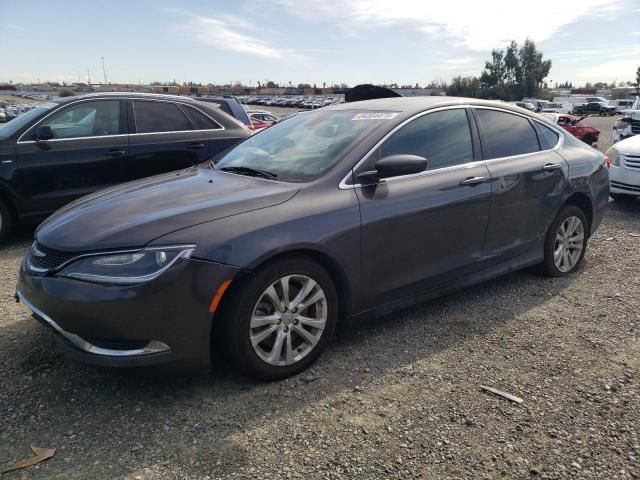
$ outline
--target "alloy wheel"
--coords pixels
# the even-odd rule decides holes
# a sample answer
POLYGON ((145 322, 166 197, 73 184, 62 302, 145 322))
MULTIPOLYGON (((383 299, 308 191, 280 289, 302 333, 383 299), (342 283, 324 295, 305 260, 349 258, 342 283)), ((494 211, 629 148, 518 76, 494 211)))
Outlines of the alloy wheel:
POLYGON ((326 295, 321 286, 314 280, 306 275, 292 274, 280 278, 271 284, 260 296, 253 310, 249 327, 250 341, 254 351, 265 363, 275 366, 287 366, 300 361, 310 353, 319 342, 327 322, 328 308, 326 295))
POLYGON ((569 216, 561 223, 555 238, 553 258, 555 265, 560 272, 565 273, 571 271, 576 265, 580 259, 584 246, 584 225, 580 218, 573 216, 569 216))

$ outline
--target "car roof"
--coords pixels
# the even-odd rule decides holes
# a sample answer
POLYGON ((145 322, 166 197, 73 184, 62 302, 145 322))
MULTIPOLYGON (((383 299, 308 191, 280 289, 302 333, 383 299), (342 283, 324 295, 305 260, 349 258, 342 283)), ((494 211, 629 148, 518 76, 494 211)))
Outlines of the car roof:
POLYGON ((188 102, 193 102, 198 99, 186 96, 166 94, 147 93, 135 92, 95 92, 79 95, 71 96, 56 100, 57 103, 66 103, 80 99, 91 98, 91 99, 110 98, 132 98, 147 99, 168 100, 188 102))
POLYGON ((497 107, 503 109, 530 116, 530 112, 514 105, 504 102, 462 97, 430 96, 418 97, 397 97, 367 100, 338 104, 324 107, 324 110, 376 110, 400 112, 410 115, 419 113, 426 110, 442 107, 462 105, 497 107))

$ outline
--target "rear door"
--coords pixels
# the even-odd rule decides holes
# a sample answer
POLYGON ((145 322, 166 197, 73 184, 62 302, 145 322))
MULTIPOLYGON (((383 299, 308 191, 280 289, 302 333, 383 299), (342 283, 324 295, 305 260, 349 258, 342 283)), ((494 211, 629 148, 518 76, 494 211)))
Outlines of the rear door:
MULTIPOLYGON (((130 110, 132 133, 130 137, 130 158, 124 164, 124 176, 127 181, 191 167, 207 159, 211 156, 210 129, 200 128, 197 123, 197 111, 190 111, 189 116, 180 104, 176 102, 146 99, 135 99, 130 102, 130 110)), ((210 118, 211 125, 221 128, 210 118)))
POLYGON ((14 183, 25 203, 25 208, 36 216, 46 214, 83 195, 119 183, 121 179, 121 161, 126 159, 129 154, 125 102, 118 99, 105 99, 74 102, 50 114, 25 133, 17 143, 18 167, 14 183), (32 133, 36 126, 49 125, 55 138, 45 141, 33 141, 32 133))
POLYGON ((565 160, 553 149, 560 140, 559 133, 522 115, 501 110, 476 107, 474 111, 480 134, 485 162, 492 178, 492 202, 485 251, 489 264, 499 263, 526 253, 544 234, 562 200, 567 182, 568 166, 565 160))

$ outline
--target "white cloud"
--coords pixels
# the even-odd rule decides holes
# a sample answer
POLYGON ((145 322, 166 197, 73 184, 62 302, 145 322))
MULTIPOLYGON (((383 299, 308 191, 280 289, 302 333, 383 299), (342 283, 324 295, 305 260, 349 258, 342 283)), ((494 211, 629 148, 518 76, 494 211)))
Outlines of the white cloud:
POLYGON ((624 80, 629 79, 632 77, 637 68, 637 59, 618 60, 602 63, 578 70, 576 77, 583 79, 612 79, 616 78, 624 80))
POLYGON ((256 28, 251 22, 239 17, 224 14, 214 17, 199 16, 178 8, 163 8, 168 12, 184 18, 183 22, 177 23, 175 27, 194 40, 199 43, 217 48, 269 59, 283 59, 292 60, 299 59, 298 53, 290 49, 278 49, 265 40, 255 37, 250 32, 256 28))
POLYGON ((279 59, 284 57, 283 52, 271 46, 267 43, 259 39, 242 32, 235 31, 228 27, 226 22, 215 18, 203 17, 194 17, 185 24, 180 25, 180 29, 184 31, 195 40, 204 44, 223 49, 266 58, 279 59))
POLYGON ((348 23, 353 28, 367 28, 373 26, 390 26, 401 25, 433 35, 445 34, 458 40, 465 47, 479 52, 505 46, 512 39, 521 42, 528 37, 538 42, 550 38, 564 26, 573 22, 581 16, 595 12, 610 12, 617 9, 619 0, 536 0, 534 12, 549 12, 549 14, 528 13, 521 1, 505 0, 472 0, 434 3, 422 0, 396 0, 392 2, 385 0, 326 0, 307 4, 301 7, 300 2, 293 0, 278 0, 292 14, 314 19, 329 18, 335 21, 348 23))

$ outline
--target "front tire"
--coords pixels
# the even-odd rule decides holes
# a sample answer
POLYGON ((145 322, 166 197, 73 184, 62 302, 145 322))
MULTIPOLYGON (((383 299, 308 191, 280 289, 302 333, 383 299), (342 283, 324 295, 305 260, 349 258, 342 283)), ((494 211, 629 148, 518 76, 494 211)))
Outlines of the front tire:
POLYGON ((558 214, 547 232, 544 245, 544 259, 540 266, 540 272, 548 276, 557 277, 573 274, 579 267, 585 254, 588 240, 588 222, 583 210, 573 205, 567 205, 558 214))
POLYGON ((8 235, 12 228, 13 222, 12 216, 10 211, 6 205, 0 200, 0 241, 3 241, 8 235))
POLYGON ((246 374, 264 380, 275 380, 285 378, 300 372, 309 367, 325 350, 335 330, 338 314, 338 298, 335 286, 329 273, 317 263, 305 257, 296 256, 272 262, 257 270, 241 284, 230 300, 225 303, 226 310, 223 314, 224 332, 228 352, 234 365, 246 374))

